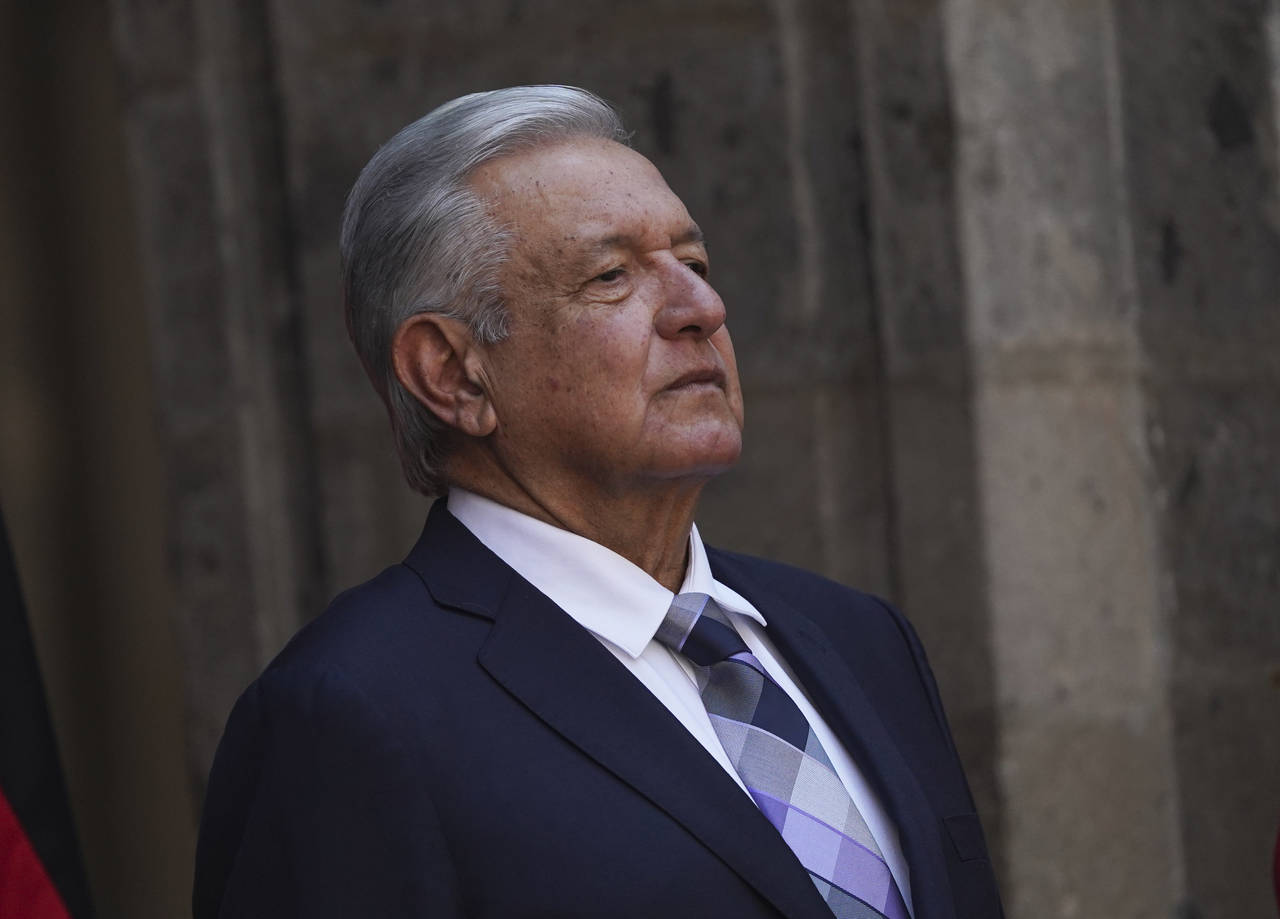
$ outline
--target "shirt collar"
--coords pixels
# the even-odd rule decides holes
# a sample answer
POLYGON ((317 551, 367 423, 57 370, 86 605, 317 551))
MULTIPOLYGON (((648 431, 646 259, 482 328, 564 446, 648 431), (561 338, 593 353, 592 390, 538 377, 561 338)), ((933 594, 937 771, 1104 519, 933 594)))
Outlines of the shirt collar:
POLYGON ((689 564, 680 592, 685 593, 694 592, 707 594, 724 610, 746 616, 754 620, 762 627, 767 625, 765 618, 751 603, 731 588, 715 579, 711 571, 705 548, 695 524, 691 529, 689 564))
MULTIPOLYGON (((448 510, 489 549, 586 629, 637 658, 654 637, 675 595, 630 561, 602 545, 455 486, 449 490, 448 510)), ((750 617, 763 626, 766 621, 748 601, 713 577, 696 525, 691 529, 689 563, 681 591, 707 593, 724 609, 750 617)))

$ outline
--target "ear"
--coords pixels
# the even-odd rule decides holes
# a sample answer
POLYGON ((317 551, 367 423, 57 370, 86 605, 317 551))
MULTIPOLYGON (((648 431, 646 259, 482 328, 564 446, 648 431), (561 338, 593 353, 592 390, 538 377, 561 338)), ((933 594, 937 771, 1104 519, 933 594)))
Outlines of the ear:
POLYGON ((480 352, 465 322, 432 313, 421 313, 406 319, 396 331, 392 344, 392 359, 397 380, 422 404, 449 426, 472 437, 485 437, 496 428, 496 416, 486 388, 487 381, 480 352))

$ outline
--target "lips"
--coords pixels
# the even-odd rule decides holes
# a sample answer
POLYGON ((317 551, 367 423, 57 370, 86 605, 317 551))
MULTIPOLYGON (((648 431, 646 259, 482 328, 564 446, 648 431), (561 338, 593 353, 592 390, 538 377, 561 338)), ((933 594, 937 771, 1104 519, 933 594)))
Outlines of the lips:
POLYGON ((675 390, 701 384, 712 384, 723 390, 726 382, 726 377, 724 371, 716 367, 712 367, 687 372, 679 377, 665 388, 669 390, 675 390))

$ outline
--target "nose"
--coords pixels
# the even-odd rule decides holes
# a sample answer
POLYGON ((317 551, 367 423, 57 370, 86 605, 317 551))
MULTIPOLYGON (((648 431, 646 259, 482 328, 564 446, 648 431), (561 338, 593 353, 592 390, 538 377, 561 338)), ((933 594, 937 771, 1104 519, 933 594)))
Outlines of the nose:
POLYGON ((709 337, 725 324, 726 310, 720 297, 706 279, 685 263, 673 259, 661 269, 662 302, 656 317, 656 329, 661 336, 671 339, 686 336, 701 340, 709 337))

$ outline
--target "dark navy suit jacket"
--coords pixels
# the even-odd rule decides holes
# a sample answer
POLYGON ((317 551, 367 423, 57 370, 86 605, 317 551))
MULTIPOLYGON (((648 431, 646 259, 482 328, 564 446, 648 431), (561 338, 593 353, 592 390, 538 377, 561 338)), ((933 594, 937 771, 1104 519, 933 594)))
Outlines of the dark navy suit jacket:
MULTIPOLYGON (((301 631, 236 704, 214 763, 200 831, 194 899, 195 919, 226 917, 774 917, 831 919, 811 881, 773 827, 682 725, 590 634, 491 553, 438 502, 407 561, 337 598, 328 611, 301 631)), ((906 620, 882 602, 816 576, 778 564, 709 549, 713 574, 752 602, 768 619, 768 634, 880 796, 897 826, 910 873, 916 919, 992 919, 1002 914, 981 829, 922 649, 906 620)))

